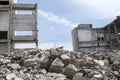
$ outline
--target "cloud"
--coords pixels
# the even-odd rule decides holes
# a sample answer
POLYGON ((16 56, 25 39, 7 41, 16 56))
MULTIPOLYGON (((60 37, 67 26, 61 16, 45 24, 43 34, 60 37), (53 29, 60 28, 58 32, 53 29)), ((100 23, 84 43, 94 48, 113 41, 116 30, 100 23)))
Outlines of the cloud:
POLYGON ((50 30, 55 30, 55 27, 50 27, 50 30))
POLYGON ((87 14, 88 12, 88 16, 93 16, 93 18, 112 18, 116 16, 120 15, 120 0, 70 0, 72 1, 68 1, 75 6, 75 5, 80 6, 78 5, 83 6, 81 7, 85 9, 88 10, 87 14))
POLYGON ((78 24, 79 23, 74 23, 69 20, 66 19, 58 16, 52 13, 47 12, 43 12, 45 11, 39 9, 38 12, 39 15, 41 15, 49 20, 54 22, 57 23, 58 23, 70 28, 76 27, 78 24))

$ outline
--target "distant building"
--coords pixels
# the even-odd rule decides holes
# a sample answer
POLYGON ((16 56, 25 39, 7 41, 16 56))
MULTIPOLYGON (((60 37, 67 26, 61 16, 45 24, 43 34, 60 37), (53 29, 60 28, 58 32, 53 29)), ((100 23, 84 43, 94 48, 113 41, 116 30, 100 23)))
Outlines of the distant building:
POLYGON ((120 29, 120 17, 118 16, 115 20, 103 27, 99 28, 92 28, 92 24, 79 24, 78 27, 74 28, 72 32, 73 47, 73 51, 97 51, 109 49, 120 49, 120 33, 119 35, 120 29))
POLYGON ((15 44, 22 43, 22 44, 25 43, 35 43, 37 48, 38 44, 37 29, 37 5, 35 4, 19 4, 15 2, 18 0, 0 0, 0 52, 3 53, 9 52, 14 49, 15 49, 15 44), (30 35, 26 35, 26 33, 29 33, 27 32, 31 33, 30 35), (19 33, 19 35, 15 34, 18 33, 19 33))

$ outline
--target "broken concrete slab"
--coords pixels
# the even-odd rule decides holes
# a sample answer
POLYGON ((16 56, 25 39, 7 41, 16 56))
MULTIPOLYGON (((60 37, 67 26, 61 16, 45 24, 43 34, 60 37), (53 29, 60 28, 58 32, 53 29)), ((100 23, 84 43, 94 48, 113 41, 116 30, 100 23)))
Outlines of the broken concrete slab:
POLYGON ((69 64, 70 64, 70 57, 66 54, 62 54, 60 57, 60 58, 63 62, 65 67, 69 64))
POLYGON ((49 68, 50 73, 51 72, 60 73, 62 70, 64 66, 64 63, 58 58, 56 58, 51 64, 49 68))
POLYGON ((40 62, 41 66, 41 67, 46 69, 49 68, 50 64, 49 63, 50 60, 49 57, 44 54, 41 54, 40 62))
POLYGON ((62 79, 62 80, 66 79, 66 76, 62 74, 58 73, 60 74, 54 73, 47 73, 46 75, 47 77, 51 77, 55 80, 58 79, 56 80, 62 79))
POLYGON ((6 75, 6 79, 9 80, 24 80, 22 79, 17 77, 15 74, 11 73, 11 74, 6 75))
POLYGON ((41 59, 37 58, 33 57, 35 58, 30 58, 25 60, 24 63, 25 66, 32 66, 39 65, 37 64, 41 61, 39 60, 41 59))
POLYGON ((77 69, 73 64, 69 64, 62 72, 62 74, 66 75, 68 78, 72 79, 75 74, 76 74, 77 70, 77 69))
POLYGON ((80 73, 76 73, 73 77, 73 79, 71 80, 86 80, 85 76, 84 78, 83 75, 80 73))
POLYGON ((8 66, 12 69, 16 70, 21 69, 20 65, 16 63, 14 63, 6 65, 8 66))
POLYGON ((51 57, 56 58, 56 57, 60 57, 62 53, 57 51, 57 49, 52 48, 50 51, 50 53, 51 57))

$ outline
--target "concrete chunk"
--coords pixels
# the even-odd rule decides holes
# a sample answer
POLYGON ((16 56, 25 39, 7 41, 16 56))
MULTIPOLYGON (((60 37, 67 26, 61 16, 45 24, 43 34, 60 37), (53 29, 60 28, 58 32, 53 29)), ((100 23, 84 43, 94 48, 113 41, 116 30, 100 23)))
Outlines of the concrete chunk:
POLYGON ((30 58, 25 60, 24 63, 25 66, 34 66, 38 64, 39 60, 39 58, 33 57, 35 58, 30 58))
POLYGON ((73 79, 71 80, 86 80, 82 75, 81 73, 76 73, 73 77, 73 79))
POLYGON ((9 80, 24 80, 22 79, 17 77, 15 74, 11 73, 11 74, 6 75, 6 79, 9 80))
POLYGON ((63 62, 65 67, 70 63, 70 57, 66 54, 62 54, 64 55, 60 55, 62 56, 60 57, 63 62))
POLYGON ((48 56, 47 56, 44 54, 42 54, 40 60, 41 67, 47 69, 49 66, 48 62, 49 64, 49 60, 48 56))
POLYGON ((75 74, 76 74, 77 70, 77 69, 73 64, 69 64, 62 72, 62 74, 66 75, 68 78, 72 79, 75 74))
POLYGON ((49 69, 50 72, 54 72, 59 73, 61 72, 64 66, 64 63, 58 58, 56 58, 52 63, 49 69))
POLYGON ((15 63, 7 65, 10 66, 12 69, 17 70, 15 69, 20 69, 21 68, 19 64, 15 63))

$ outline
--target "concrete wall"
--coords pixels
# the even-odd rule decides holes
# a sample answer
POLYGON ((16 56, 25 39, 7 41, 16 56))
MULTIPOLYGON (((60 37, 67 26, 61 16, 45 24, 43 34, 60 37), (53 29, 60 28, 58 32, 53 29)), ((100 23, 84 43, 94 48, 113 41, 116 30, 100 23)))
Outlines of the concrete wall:
POLYGON ((91 24, 79 24, 78 27, 77 27, 73 30, 72 34, 74 34, 72 38, 73 38, 73 50, 76 51, 88 51, 92 50, 90 51, 97 50, 97 51, 100 50, 105 50, 107 45, 106 40, 106 36, 107 36, 104 32, 104 30, 97 28, 99 29, 96 29, 92 28, 91 24))
POLYGON ((0 11, 0 31, 8 31, 9 29, 9 12, 7 11, 0 11))
POLYGON ((91 41, 92 40, 91 31, 89 30, 77 30, 78 34, 78 41, 91 41))
POLYGON ((6 43, 0 43, 0 54, 3 54, 8 53, 8 44, 6 43))
POLYGON ((73 51, 78 51, 81 49, 79 48, 86 47, 91 47, 92 46, 91 42, 92 38, 91 33, 92 35, 91 30, 91 24, 80 24, 80 26, 79 24, 77 28, 73 29, 72 33, 73 47, 73 51))
POLYGON ((98 51, 105 51, 107 49, 104 47, 95 47, 95 49, 91 48, 79 48, 78 52, 81 51, 85 52, 98 51))
POLYGON ((78 39, 77 34, 77 29, 73 29, 72 32, 72 39, 73 43, 72 41, 73 45, 73 51, 78 51, 78 41, 77 37, 78 39))
POLYGON ((5 51, 9 52, 14 49, 14 45, 17 43, 36 43, 36 48, 38 48, 38 38, 37 31, 38 33, 37 26, 37 5, 35 4, 12 4, 17 2, 17 0, 0 0, 1 1, 0 4, 0 31, 2 31, 0 36, 0 51, 2 52, 5 51), (32 34, 28 36, 27 36, 23 34, 27 34, 21 32, 22 36, 16 36, 15 33, 17 31, 31 31, 32 34), (14 13, 17 11, 21 11, 22 12, 23 10, 23 13, 21 14, 14 13), (28 11, 32 12, 31 14, 27 13, 29 14, 24 13, 24 11, 28 11), (3 37, 1 37, 2 36, 6 35, 6 34, 7 32, 7 38, 7 39, 3 37), (8 31, 6 32, 4 31, 8 31))
MULTIPOLYGON (((0 9, 0 31, 7 31, 7 39, 2 40, 4 39, 0 39, 0 53, 4 54, 2 53, 8 53, 8 44, 9 40, 8 42, 9 30, 9 12, 7 10, 1 11, 0 9)), ((6 36, 2 34, 2 36, 0 36, 0 37, 4 36, 6 36)))

